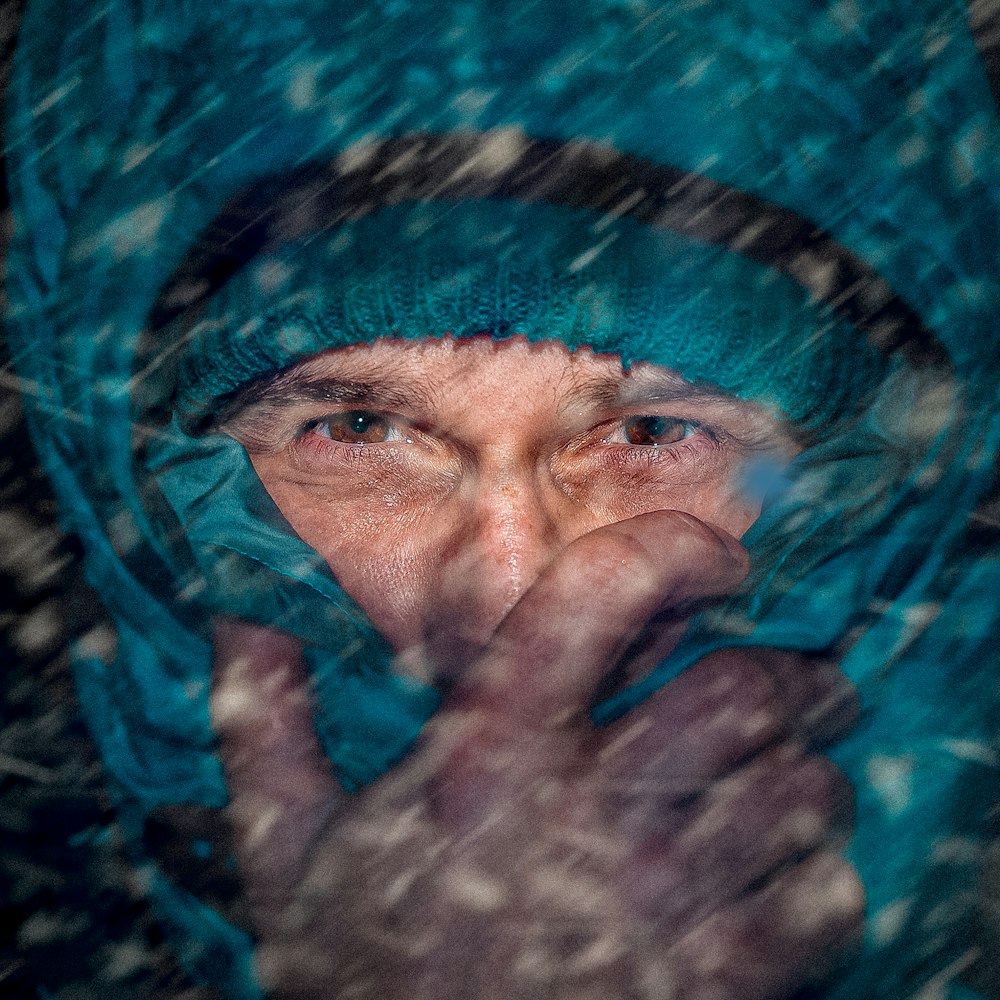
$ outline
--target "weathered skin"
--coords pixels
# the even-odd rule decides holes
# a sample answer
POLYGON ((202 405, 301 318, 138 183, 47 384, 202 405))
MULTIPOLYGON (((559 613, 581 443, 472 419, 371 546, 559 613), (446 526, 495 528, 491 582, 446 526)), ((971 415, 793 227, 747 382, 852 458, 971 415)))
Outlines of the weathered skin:
MULTIPOLYGON (((298 645, 286 636, 233 620, 218 622, 214 718, 228 772, 238 856, 259 933, 258 972, 276 996, 302 998, 591 998, 603 1000, 753 1000, 784 997, 827 971, 857 934, 862 920, 863 888, 836 845, 850 824, 851 788, 830 762, 808 750, 851 724, 857 706, 837 670, 769 650, 727 651, 706 658, 617 724, 596 730, 585 713, 597 685, 634 645, 649 620, 732 590, 746 572, 746 553, 735 539, 688 514, 659 510, 590 532, 565 547, 509 612, 478 659, 464 672, 415 751, 397 769, 354 797, 339 791, 315 738, 298 645)), ((678 631, 668 628, 653 653, 661 656, 678 631)))

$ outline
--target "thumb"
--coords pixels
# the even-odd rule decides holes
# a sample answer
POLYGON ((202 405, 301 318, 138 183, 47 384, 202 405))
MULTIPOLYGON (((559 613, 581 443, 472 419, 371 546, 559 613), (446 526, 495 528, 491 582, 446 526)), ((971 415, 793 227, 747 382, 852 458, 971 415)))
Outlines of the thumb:
POLYGON ((456 690, 456 703, 500 717, 516 729, 543 730, 562 726, 575 716, 582 718, 598 685, 653 615, 671 608, 682 614, 693 602, 728 593, 740 584, 747 571, 747 553, 734 537, 682 511, 654 511, 596 530, 573 541, 543 572, 501 624, 484 653, 469 670, 456 690))

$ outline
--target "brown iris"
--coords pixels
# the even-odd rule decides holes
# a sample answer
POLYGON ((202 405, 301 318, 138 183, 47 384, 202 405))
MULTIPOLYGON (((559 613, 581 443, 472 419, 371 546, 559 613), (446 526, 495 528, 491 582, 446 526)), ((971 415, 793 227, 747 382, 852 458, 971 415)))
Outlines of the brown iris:
POLYGON ((381 443, 388 439, 392 429, 391 421, 383 415, 375 412, 362 410, 355 410, 326 416, 316 423, 315 427, 321 434, 339 442, 356 444, 369 443, 381 443))
POLYGON ((688 434, 689 424, 685 421, 673 418, 650 415, 643 415, 625 419, 623 427, 625 439, 632 445, 656 447, 675 443, 683 439, 688 434))

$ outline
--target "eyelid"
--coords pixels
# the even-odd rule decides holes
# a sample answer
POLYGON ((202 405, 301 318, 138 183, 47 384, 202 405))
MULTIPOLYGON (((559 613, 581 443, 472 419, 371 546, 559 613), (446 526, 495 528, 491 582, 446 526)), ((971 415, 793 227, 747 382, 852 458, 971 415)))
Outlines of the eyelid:
MULTIPOLYGON (((356 413, 370 414, 375 417, 386 421, 389 426, 398 430, 409 441, 407 431, 415 431, 414 425, 408 419, 397 413, 362 407, 353 406, 348 408, 328 411, 320 415, 309 419, 300 424, 299 429, 295 436, 295 440, 299 440, 325 421, 338 417, 356 413)), ((368 446, 390 442, 344 442, 331 438, 331 443, 349 447, 364 444, 368 446)))
POLYGON ((667 419, 676 419, 696 426, 721 447, 730 447, 745 453, 771 452, 785 456, 786 461, 801 451, 804 445, 796 437, 793 430, 779 415, 770 413, 761 407, 732 397, 704 397, 658 403, 648 399, 637 401, 617 411, 610 420, 639 416, 656 416, 667 419))
MULTIPOLYGON (((638 407, 627 412, 617 412, 612 415, 607 415, 573 441, 580 446, 593 443, 595 439, 604 440, 623 428, 628 421, 644 418, 653 418, 669 422, 676 422, 703 434, 713 441, 721 443, 730 437, 736 437, 721 426, 705 420, 675 412, 659 412, 651 407, 638 407)), ((630 447, 644 447, 631 445, 630 447)))
POLYGON ((309 402, 290 403, 286 401, 263 400, 242 409, 217 428, 217 432, 224 433, 238 441, 250 452, 276 452, 301 441, 315 425, 327 418, 351 412, 367 412, 386 418, 394 425, 415 430, 414 424, 401 414, 373 407, 366 407, 355 402, 347 402, 342 406, 309 402))

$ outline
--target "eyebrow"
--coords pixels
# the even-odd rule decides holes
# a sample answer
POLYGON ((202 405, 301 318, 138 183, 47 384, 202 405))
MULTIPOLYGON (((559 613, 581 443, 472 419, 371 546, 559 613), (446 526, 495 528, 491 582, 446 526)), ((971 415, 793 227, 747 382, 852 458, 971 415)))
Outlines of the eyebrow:
MULTIPOLYGON (((382 360, 377 365, 355 357, 349 371, 332 374, 325 370, 322 362, 306 361, 284 371, 268 373, 245 384, 224 400, 203 431, 263 435, 271 419, 281 410, 304 404, 314 403, 370 409, 432 412, 437 394, 431 381, 423 378, 411 368, 382 360)), ((564 405, 589 404, 609 411, 620 406, 691 401, 739 403, 738 399, 714 386, 690 382, 674 372, 639 363, 627 372, 570 373, 564 387, 564 405)))
POLYGON ((240 418, 256 408, 265 407, 269 410, 285 408, 306 403, 321 403, 335 405, 350 404, 375 408, 403 409, 428 404, 431 390, 418 380, 408 379, 401 385, 392 371, 370 377, 356 378, 322 375, 300 368, 259 378, 243 386, 227 399, 211 424, 215 428, 240 418))
POLYGON ((602 406, 631 405, 639 403, 656 403, 698 400, 703 401, 713 401, 738 402, 737 398, 711 385, 689 382, 676 373, 663 370, 656 371, 637 367, 631 370, 624 376, 605 374, 586 376, 574 381, 571 391, 576 398, 602 406))

